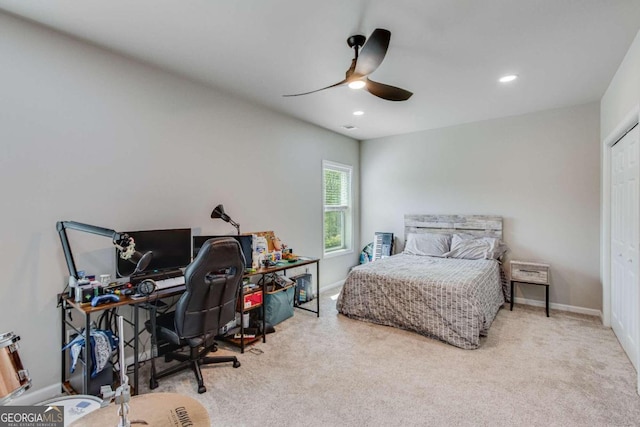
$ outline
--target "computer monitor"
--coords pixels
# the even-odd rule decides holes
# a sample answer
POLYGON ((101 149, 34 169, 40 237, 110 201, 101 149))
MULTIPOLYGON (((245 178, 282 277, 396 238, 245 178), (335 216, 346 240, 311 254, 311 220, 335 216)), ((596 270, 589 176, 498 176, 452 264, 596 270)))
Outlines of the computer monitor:
POLYGON ((250 269, 252 265, 253 243, 253 235, 218 235, 216 236, 193 236, 193 258, 195 259, 199 250, 206 241, 212 238, 231 237, 237 240, 240 244, 243 254, 245 258, 245 267, 250 269))
MULTIPOLYGON (((126 232, 134 241, 136 250, 144 253, 148 251, 152 251, 153 255, 150 263, 143 273, 145 274, 175 270, 185 267, 191 262, 191 228, 178 229, 136 231, 126 232)), ((118 277, 127 277, 132 275, 135 269, 135 265, 126 260, 122 259, 118 250, 116 248, 116 272, 118 277)))

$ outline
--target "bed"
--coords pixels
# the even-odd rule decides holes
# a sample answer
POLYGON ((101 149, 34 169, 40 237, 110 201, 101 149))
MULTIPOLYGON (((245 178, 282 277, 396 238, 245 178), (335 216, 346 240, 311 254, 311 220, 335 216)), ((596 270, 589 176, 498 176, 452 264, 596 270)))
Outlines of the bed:
POLYGON ((498 311, 505 301, 506 280, 499 260, 506 249, 502 242, 502 218, 493 216, 429 215, 405 215, 405 250, 399 254, 355 267, 350 271, 337 301, 337 308, 340 313, 351 318, 412 331, 435 338, 464 349, 474 349, 480 347, 480 337, 486 336, 498 311), (464 250, 475 246, 471 252, 464 250))

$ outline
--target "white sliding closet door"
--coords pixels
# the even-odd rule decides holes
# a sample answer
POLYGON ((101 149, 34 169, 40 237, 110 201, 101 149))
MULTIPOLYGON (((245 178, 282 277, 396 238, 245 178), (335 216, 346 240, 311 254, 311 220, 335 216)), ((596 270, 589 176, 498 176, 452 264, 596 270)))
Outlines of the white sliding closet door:
POLYGON ((639 346, 638 337, 640 317, 639 264, 640 223, 640 180, 639 126, 636 126, 612 147, 611 158, 611 311, 612 328, 637 371, 639 346))

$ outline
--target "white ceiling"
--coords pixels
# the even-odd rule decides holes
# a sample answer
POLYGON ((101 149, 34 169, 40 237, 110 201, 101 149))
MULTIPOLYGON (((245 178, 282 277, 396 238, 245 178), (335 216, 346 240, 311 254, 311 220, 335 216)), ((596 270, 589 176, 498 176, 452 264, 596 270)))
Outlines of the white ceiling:
POLYGON ((156 65, 281 112, 357 139, 367 139, 595 101, 600 99, 640 27, 640 0, 228 0, 47 0, 0 0, 0 8, 94 43, 156 65), (284 98, 283 94, 306 92, 341 81, 354 54, 345 41, 352 34, 369 35, 376 28, 385 28, 392 32, 389 50, 383 64, 371 75, 371 79, 415 92, 407 102, 387 102, 366 92, 340 87, 300 97, 284 98), (505 85, 497 82, 498 77, 511 72, 521 76, 516 82, 505 85), (342 125, 356 125, 356 130, 346 131, 342 125), (354 110, 364 110, 364 116, 352 116, 354 110))

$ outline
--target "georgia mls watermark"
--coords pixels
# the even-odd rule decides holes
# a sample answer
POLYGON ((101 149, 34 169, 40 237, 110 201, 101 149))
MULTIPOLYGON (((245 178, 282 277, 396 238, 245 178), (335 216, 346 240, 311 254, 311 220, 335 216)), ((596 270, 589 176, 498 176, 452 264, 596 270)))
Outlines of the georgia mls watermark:
POLYGON ((64 427, 64 406, 0 406, 0 427, 64 427))

